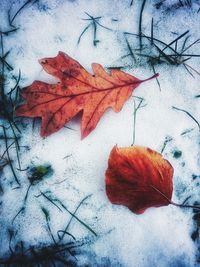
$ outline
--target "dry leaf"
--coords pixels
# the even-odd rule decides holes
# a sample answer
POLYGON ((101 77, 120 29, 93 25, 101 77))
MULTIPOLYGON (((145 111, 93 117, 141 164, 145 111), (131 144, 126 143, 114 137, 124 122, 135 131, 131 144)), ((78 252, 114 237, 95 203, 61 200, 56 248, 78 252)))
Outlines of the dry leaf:
POLYGON ((173 189, 173 184, 172 180, 173 176, 173 168, 169 162, 163 158, 161 154, 155 151, 145 147, 135 146, 124 148, 118 148, 116 145, 112 150, 109 158, 108 167, 106 174, 106 192, 109 199, 113 204, 126 205, 133 213, 140 214, 150 207, 157 207, 173 204, 175 204, 171 201, 173 189))
MULTIPOLYGON (((96 126, 104 112, 110 107, 116 112, 119 112, 122 108, 125 102, 131 95, 134 89, 143 81, 122 71, 113 69, 109 75, 100 64, 92 64, 94 75, 87 72, 79 63, 62 52, 61 52, 54 58, 47 58, 40 60, 40 63, 47 72, 60 80, 60 82, 56 84, 49 84, 39 81, 35 81, 29 86, 22 91, 22 96, 26 99, 26 103, 20 106, 16 112, 16 116, 33 117, 39 117, 42 119, 41 132, 41 136, 47 136, 59 130, 68 122, 80 112, 83 112, 81 124, 81 134, 82 138, 86 137, 96 126)), ((149 80, 159 75, 157 74, 146 80, 149 80)))

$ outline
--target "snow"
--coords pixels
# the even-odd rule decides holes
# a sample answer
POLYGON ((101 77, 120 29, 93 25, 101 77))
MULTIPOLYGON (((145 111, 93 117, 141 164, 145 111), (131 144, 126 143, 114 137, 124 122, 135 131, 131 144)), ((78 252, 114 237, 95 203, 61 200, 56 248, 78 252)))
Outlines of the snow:
MULTIPOLYGON (((86 139, 80 141, 80 120, 76 119, 67 125, 73 129, 65 128, 43 140, 39 134, 40 122, 32 129, 32 120, 25 119, 22 142, 31 148, 20 153, 22 168, 35 165, 51 164, 54 173, 30 189, 25 212, 17 217, 12 227, 12 220, 21 207, 29 183, 26 172, 18 172, 23 188, 12 190, 15 185, 9 185, 13 179, 9 167, 5 167, 2 177, 5 190, 2 199, 0 225, 0 253, 2 258, 9 250, 7 228, 13 228, 18 231, 15 237, 16 242, 22 240, 29 245, 51 242, 44 217, 40 207, 44 207, 50 211, 52 232, 56 232, 65 227, 70 215, 57 209, 42 197, 36 197, 42 192, 49 191, 73 211, 83 197, 92 194, 80 208, 77 216, 89 225, 99 236, 94 238, 90 232, 74 219, 69 231, 78 238, 90 237, 94 239, 90 245, 85 245, 86 253, 78 256, 77 266, 110 266, 137 267, 157 266, 161 267, 196 266, 197 245, 190 239, 193 228, 192 211, 175 207, 171 205, 160 208, 151 208, 142 215, 135 215, 125 207, 112 205, 106 197, 104 180, 108 157, 113 145, 130 146, 132 142, 133 126, 134 98, 132 97, 125 105, 121 112, 116 114, 111 109, 104 114, 97 127, 86 139)), ((21 29, 5 39, 5 46, 12 51, 9 56, 16 76, 20 68, 22 74, 21 87, 27 86, 35 80, 50 82, 57 81, 44 72, 37 60, 45 57, 55 57, 59 51, 63 51, 80 62, 87 70, 91 72, 91 63, 96 62, 106 67, 126 65, 126 71, 144 80, 152 75, 152 69, 142 60, 138 64, 133 64, 130 57, 120 58, 127 53, 124 32, 137 33, 141 1, 136 1, 130 6, 131 1, 95 0, 55 0, 40 0, 39 3, 27 6, 16 19, 15 24, 21 29), (80 34, 89 22, 81 18, 87 18, 86 12, 93 16, 102 16, 100 23, 113 31, 100 28, 96 31, 99 42, 95 48, 92 42, 93 35, 92 28, 83 35, 78 46, 77 42, 80 34)), ((159 80, 162 87, 160 91, 155 79, 142 84, 134 91, 134 95, 144 98, 146 106, 138 110, 136 125, 136 139, 135 144, 149 147, 160 152, 167 135, 173 138, 167 144, 163 154, 173 166, 175 170, 173 200, 181 204, 188 196, 192 195, 188 202, 198 200, 199 189, 192 179, 192 174, 199 174, 199 129, 193 120, 183 112, 172 109, 172 106, 187 110, 196 118, 200 118, 198 107, 199 99, 194 96, 199 94, 199 77, 196 73, 194 78, 181 66, 171 66, 164 64, 155 67, 160 74, 159 80), (180 158, 173 157, 174 150, 179 150, 183 153, 180 158), (193 129, 188 134, 181 135, 186 129, 193 129)), ((193 41, 197 40, 199 27, 198 1, 194 1, 193 6, 166 11, 166 7, 179 1, 166 0, 160 9, 156 9, 153 1, 147 1, 143 17, 143 32, 150 35, 151 17, 155 20, 154 35, 168 43, 177 36, 189 29, 193 41)), ((0 2, 2 26, 6 29, 6 12, 12 3, 12 13, 23 3, 23 1, 5 1, 0 2)), ((199 71, 199 59, 191 59, 193 67, 199 71)), ((138 39, 129 36, 130 43, 137 45, 138 39)), ((198 54, 199 45, 197 45, 189 51, 198 54)))

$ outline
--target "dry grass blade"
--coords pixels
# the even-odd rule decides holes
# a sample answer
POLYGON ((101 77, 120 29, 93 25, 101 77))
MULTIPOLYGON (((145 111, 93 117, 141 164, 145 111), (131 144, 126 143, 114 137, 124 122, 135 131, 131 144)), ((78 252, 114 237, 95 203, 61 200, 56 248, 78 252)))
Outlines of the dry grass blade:
POLYGON ((198 121, 192 114, 187 111, 183 109, 172 106, 173 109, 183 112, 189 116, 197 125, 200 132, 200 123, 198 121))
POLYGON ((84 28, 80 35, 78 39, 77 44, 80 44, 82 38, 85 33, 91 28, 93 32, 93 45, 95 46, 100 42, 97 38, 97 28, 100 27, 107 30, 111 31, 111 29, 103 25, 99 22, 102 17, 101 16, 97 17, 94 17, 89 14, 90 13, 85 12, 85 13, 88 17, 89 18, 85 18, 81 20, 88 21, 89 21, 88 25, 84 28))

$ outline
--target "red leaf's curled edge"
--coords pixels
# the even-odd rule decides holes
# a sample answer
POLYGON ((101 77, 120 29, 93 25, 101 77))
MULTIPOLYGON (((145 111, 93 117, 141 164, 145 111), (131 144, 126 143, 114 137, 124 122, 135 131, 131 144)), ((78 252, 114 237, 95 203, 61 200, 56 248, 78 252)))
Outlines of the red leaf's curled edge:
POLYGON ((39 81, 35 81, 29 86, 22 91, 21 95, 26 99, 26 103, 18 107, 16 112, 16 116, 31 117, 39 117, 42 119, 41 132, 41 136, 45 137, 59 130, 68 122, 80 112, 82 112, 81 131, 81 137, 84 138, 94 129, 104 112, 110 107, 116 112, 120 111, 125 103, 131 95, 134 89, 142 82, 149 80, 158 76, 157 74, 145 80, 140 80, 133 76, 119 70, 113 69, 109 75, 100 64, 92 64, 94 75, 89 73, 76 61, 64 53, 60 51, 57 56, 53 58, 45 58, 39 61, 45 71, 52 75, 60 80, 58 84, 50 84, 39 81))
POLYGON ((108 167, 106 174, 106 192, 109 199, 113 204, 124 205, 128 207, 133 212, 137 214, 142 214, 147 209, 151 207, 158 207, 173 204, 181 207, 181 205, 176 204, 171 201, 173 189, 173 184, 172 180, 173 176, 173 168, 169 162, 163 158, 161 154, 155 151, 145 147, 135 146, 124 148, 118 148, 116 145, 112 150, 109 158, 108 167))

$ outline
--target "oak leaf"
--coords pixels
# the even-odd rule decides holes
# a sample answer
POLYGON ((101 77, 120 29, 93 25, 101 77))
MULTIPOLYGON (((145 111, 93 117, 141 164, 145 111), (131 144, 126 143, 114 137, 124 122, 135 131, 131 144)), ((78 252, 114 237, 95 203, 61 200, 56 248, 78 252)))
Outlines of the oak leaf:
POLYGON ((118 148, 116 145, 111 151, 108 163, 108 168, 106 172, 106 192, 109 199, 113 204, 124 205, 128 207, 133 213, 140 214, 150 207, 158 207, 172 204, 180 207, 181 205, 176 204, 171 201, 173 189, 173 184, 172 180, 173 176, 173 168, 169 162, 163 158, 161 154, 155 151, 145 147, 135 146, 124 148, 118 148))
POLYGON ((145 80, 140 80, 135 77, 120 70, 112 69, 109 75, 100 64, 92 64, 94 75, 87 72, 78 62, 71 58, 63 52, 59 52, 57 56, 53 58, 45 58, 39 61, 45 71, 59 79, 58 84, 50 84, 39 81, 35 81, 29 86, 22 91, 21 95, 26 99, 26 103, 18 107, 16 112, 16 116, 31 117, 39 117, 42 119, 41 132, 41 136, 45 137, 59 130, 68 122, 80 112, 82 112, 81 131, 81 137, 84 138, 94 129, 105 111, 110 107, 116 112, 120 111, 125 103, 131 95, 133 91, 138 85, 144 81, 149 80, 157 76, 157 74, 150 78, 145 80))

